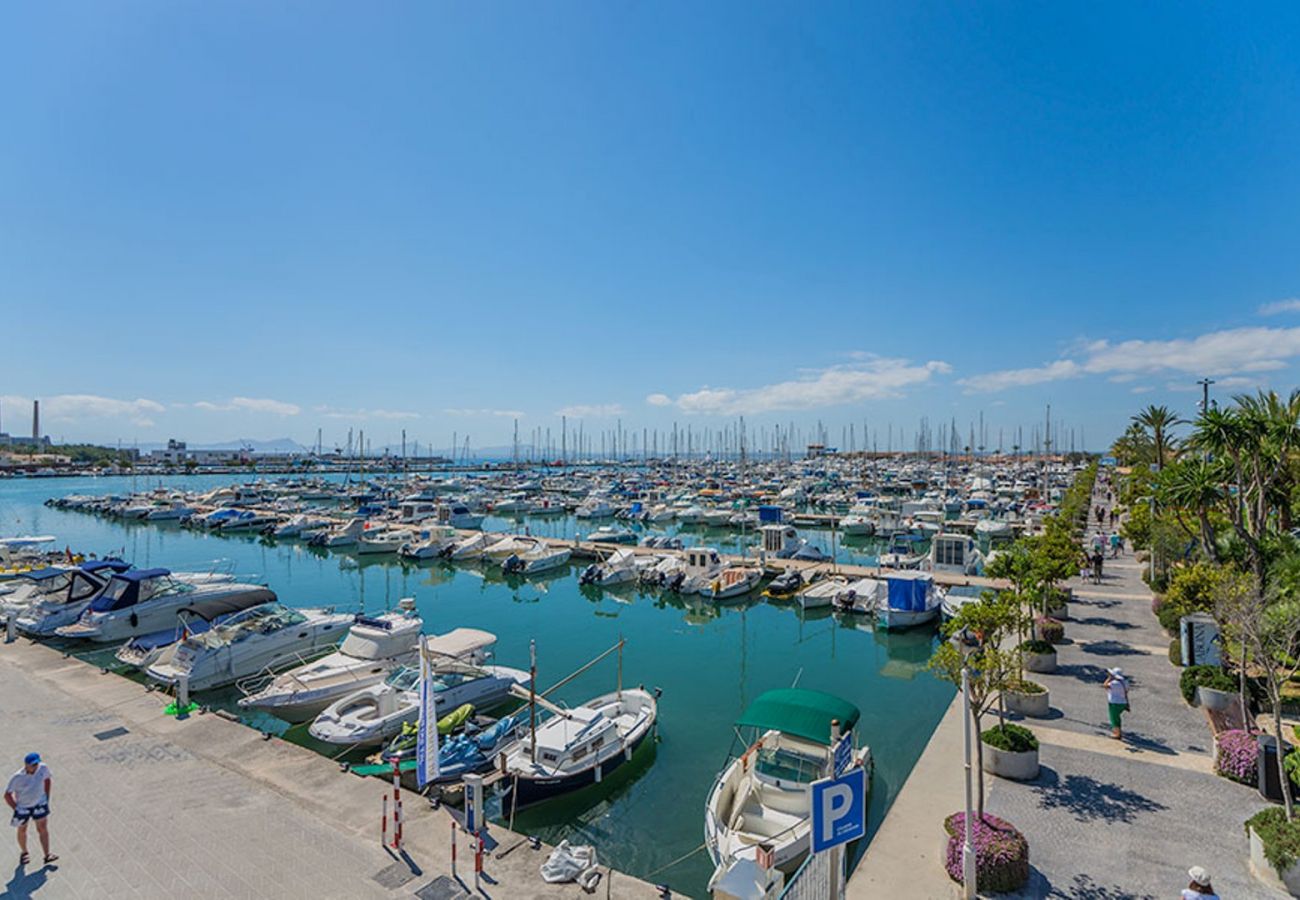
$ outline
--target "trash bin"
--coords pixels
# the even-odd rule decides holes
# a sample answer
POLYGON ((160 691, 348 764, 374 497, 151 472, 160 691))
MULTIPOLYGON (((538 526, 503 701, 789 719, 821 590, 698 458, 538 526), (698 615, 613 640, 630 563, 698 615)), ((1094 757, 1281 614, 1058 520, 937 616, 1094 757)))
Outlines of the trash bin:
MULTIPOLYGON (((1258 788, 1260 794, 1264 799, 1278 803, 1284 802, 1283 791, 1277 767, 1277 740, 1273 735, 1261 734, 1257 736, 1259 752, 1257 762, 1258 788)), ((1283 752, 1290 752, 1291 746, 1284 744, 1283 752)))

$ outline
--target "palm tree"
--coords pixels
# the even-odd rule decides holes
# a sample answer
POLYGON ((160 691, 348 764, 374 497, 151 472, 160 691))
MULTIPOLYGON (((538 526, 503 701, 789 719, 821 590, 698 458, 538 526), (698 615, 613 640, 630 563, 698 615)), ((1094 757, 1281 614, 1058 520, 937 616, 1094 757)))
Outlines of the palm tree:
POLYGON ((1180 526, 1194 539, 1198 539, 1207 558, 1214 562, 1218 561, 1217 537, 1210 516, 1211 509, 1218 505, 1226 496, 1225 484, 1232 478, 1227 463, 1210 462, 1200 458, 1185 458, 1170 464, 1161 474, 1157 492, 1166 506, 1171 507, 1180 526), (1188 510, 1196 515, 1199 533, 1193 531, 1183 520, 1180 510, 1188 510))
POLYGON ((1157 470, 1163 470, 1166 453, 1173 444, 1168 432, 1174 427, 1186 422, 1165 406, 1150 405, 1132 418, 1133 422, 1149 430, 1151 434, 1155 450, 1157 470))

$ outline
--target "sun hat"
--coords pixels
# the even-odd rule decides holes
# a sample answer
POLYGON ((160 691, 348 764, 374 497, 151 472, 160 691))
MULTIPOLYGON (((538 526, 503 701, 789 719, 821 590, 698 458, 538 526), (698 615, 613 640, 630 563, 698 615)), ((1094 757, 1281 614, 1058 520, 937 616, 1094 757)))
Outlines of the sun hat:
POLYGON ((39 764, 41 761, 40 753, 32 752, 27 754, 24 760, 24 765, 30 765, 39 764))
POLYGON ((1208 885, 1211 881, 1211 876, 1208 870, 1201 866, 1193 866, 1188 870, 1188 874, 1192 881, 1199 885, 1208 885))
POLYGON ((1123 677, 1123 670, 1119 667, 1114 667, 1107 670, 1112 676, 1119 677, 1123 677))

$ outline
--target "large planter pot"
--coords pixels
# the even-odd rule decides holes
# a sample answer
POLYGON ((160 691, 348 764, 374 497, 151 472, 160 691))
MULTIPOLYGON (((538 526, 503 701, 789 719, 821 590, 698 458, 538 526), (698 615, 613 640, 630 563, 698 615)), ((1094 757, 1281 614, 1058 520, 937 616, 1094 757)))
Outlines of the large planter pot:
POLYGON ((1038 750, 1019 752, 1001 750, 984 743, 982 749, 984 771, 994 775, 1012 780, 1025 781, 1035 779, 1039 772, 1038 750))
POLYGON ((1293 897, 1300 897, 1300 863, 1295 864, 1285 872, 1279 873, 1267 859, 1264 854, 1264 845, 1254 829, 1249 828, 1249 846, 1250 850, 1249 865, 1252 875, 1263 883, 1288 894, 1293 897))
POLYGON ((1003 695, 1007 708, 1011 711, 1027 717, 1043 718, 1050 714, 1050 693, 1045 689, 1038 693, 1034 693, 1015 691, 1004 691, 1003 695))
POLYGON ((1057 667, 1057 655, 1054 650, 1047 653, 1023 653, 1023 661, 1026 671, 1038 673, 1050 673, 1055 671, 1057 667))
POLYGON ((1200 706, 1211 711, 1222 711, 1228 709, 1238 695, 1238 691, 1226 691, 1210 688, 1202 685, 1197 687, 1197 692, 1200 706))
POLYGON ((1066 589, 1056 595, 1046 603, 1045 613, 1048 617, 1062 621, 1068 619, 1069 601, 1071 598, 1071 589, 1066 589))

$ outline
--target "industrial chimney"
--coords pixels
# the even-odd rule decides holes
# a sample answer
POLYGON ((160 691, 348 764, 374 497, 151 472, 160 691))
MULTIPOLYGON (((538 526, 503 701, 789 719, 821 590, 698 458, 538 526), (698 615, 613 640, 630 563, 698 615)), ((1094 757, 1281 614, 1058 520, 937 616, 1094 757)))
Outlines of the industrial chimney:
POLYGON ((32 435, 33 441, 39 443, 40 439, 39 404, 39 400, 33 400, 33 414, 32 435))

